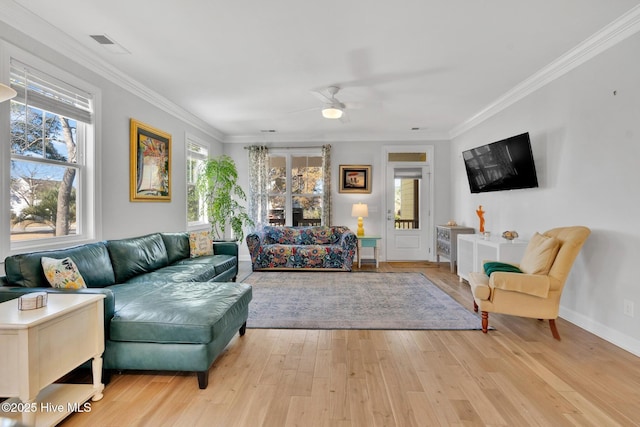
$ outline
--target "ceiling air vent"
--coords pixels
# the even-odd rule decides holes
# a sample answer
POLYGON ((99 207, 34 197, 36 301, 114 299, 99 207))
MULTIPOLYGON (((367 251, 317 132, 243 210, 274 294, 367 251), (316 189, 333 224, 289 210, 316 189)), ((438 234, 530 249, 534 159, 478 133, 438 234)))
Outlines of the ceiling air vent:
POLYGON ((110 39, 105 35, 90 35, 91 39, 92 38, 100 44, 103 45, 112 45, 116 43, 110 39))
POLYGON ((93 39, 104 48, 111 53, 118 54, 129 54, 130 52, 118 43, 105 34, 99 35, 89 35, 93 39))

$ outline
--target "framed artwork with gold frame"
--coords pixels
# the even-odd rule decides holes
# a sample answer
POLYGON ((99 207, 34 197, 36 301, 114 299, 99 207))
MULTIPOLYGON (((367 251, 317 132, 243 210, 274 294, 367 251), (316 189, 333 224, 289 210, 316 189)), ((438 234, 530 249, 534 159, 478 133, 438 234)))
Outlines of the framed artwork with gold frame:
POLYGON ((130 201, 149 201, 166 202, 171 201, 171 135, 153 127, 131 118, 130 123, 130 201))
POLYGON ((339 165, 339 193, 371 193, 371 165, 339 165))

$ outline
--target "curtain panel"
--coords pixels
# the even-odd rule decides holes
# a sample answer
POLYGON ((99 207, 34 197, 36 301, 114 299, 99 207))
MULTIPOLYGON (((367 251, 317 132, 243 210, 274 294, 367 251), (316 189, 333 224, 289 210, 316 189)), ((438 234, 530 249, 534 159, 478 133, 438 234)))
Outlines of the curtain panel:
POLYGON ((264 146, 248 146, 249 168, 249 189, 248 212, 254 223, 252 231, 260 230, 266 225, 268 225, 268 167, 269 163, 268 148, 264 146))
POLYGON ((332 183, 332 176, 331 172, 332 168, 331 161, 331 145, 327 144, 328 145, 323 145, 322 150, 323 184, 323 205, 321 221, 322 225, 328 226, 332 225, 332 183))

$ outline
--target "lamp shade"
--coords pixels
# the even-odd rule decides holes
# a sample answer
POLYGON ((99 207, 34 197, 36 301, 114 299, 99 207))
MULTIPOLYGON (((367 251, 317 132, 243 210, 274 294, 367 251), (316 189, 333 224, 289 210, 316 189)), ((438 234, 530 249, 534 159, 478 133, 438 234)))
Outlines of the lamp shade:
POLYGON ((355 204, 353 204, 352 209, 352 214, 351 212, 352 217, 368 217, 368 208, 367 204, 359 203, 355 204))
POLYGON ((11 99, 17 95, 17 93, 15 90, 8 86, 0 83, 0 102, 3 102, 8 100, 11 99))
POLYGON ((341 109, 334 106, 330 106, 330 107, 325 108, 322 110, 322 114, 324 118, 333 119, 338 119, 342 117, 343 113, 341 109))

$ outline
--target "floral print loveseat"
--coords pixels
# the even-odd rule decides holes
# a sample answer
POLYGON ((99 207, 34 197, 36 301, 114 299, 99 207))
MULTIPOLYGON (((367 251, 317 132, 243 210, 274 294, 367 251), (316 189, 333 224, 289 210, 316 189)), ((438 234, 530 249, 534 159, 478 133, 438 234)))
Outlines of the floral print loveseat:
POLYGON ((261 230, 247 235, 246 240, 251 257, 253 271, 268 270, 316 269, 315 268, 345 271, 351 271, 357 244, 357 237, 349 228, 342 226, 277 227, 271 226, 266 226, 261 230))

